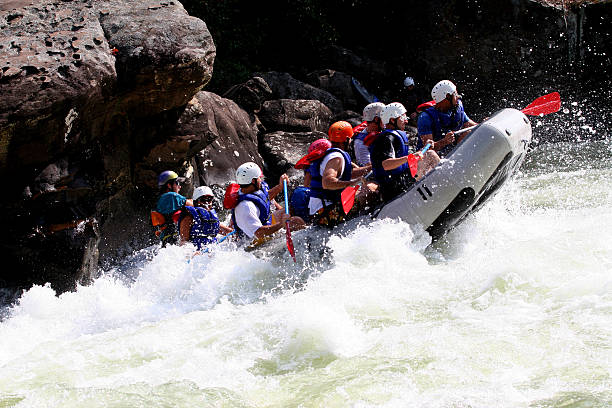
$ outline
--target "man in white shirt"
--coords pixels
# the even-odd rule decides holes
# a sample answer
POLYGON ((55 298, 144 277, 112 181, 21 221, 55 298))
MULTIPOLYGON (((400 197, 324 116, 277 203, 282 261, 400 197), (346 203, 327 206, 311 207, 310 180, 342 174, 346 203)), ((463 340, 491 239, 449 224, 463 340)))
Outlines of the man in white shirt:
POLYGON ((236 172, 236 178, 240 188, 238 203, 234 209, 232 217, 235 226, 239 234, 243 234, 252 239, 260 239, 273 234, 285 226, 288 220, 291 230, 303 228, 304 222, 300 217, 291 217, 283 212, 280 207, 273 199, 283 188, 283 180, 289 181, 287 175, 283 174, 279 180, 279 184, 270 189, 263 179, 263 174, 257 163, 247 162, 240 166, 236 172), (274 207, 270 204, 274 203, 274 207))

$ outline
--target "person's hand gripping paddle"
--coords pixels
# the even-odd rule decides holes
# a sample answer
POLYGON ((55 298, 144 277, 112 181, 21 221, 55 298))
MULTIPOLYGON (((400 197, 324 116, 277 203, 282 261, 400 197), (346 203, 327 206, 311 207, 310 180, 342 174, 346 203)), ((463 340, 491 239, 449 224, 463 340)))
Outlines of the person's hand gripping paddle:
POLYGON ((407 160, 412 178, 413 176, 414 178, 417 173, 418 166, 418 162, 422 159, 427 150, 432 146, 429 142, 417 155, 413 153, 407 156, 407 160))
MULTIPOLYGON (((290 229, 290 223, 288 219, 286 222, 286 241, 288 250, 294 261, 296 262, 295 252, 290 229)), ((287 181, 283 180, 284 199, 285 211, 286 214, 289 215, 289 205, 287 187, 287 181)))

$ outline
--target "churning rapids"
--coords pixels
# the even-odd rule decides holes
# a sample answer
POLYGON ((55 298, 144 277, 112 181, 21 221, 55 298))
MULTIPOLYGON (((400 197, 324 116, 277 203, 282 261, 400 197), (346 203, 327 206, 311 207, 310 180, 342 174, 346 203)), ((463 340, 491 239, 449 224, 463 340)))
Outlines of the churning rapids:
POLYGON ((14 306, 3 308, 0 324, 0 407, 344 407, 612 407, 612 142, 601 141, 581 144, 541 145, 529 154, 518 177, 507 183, 494 199, 439 242, 430 246, 427 237, 414 237, 407 224, 385 221, 359 227, 347 236, 330 239, 334 262, 313 262, 303 270, 237 250, 224 249, 186 263, 184 249, 145 250, 135 254, 128 269, 108 271, 91 285, 57 297, 51 288, 37 286, 23 293, 14 306))

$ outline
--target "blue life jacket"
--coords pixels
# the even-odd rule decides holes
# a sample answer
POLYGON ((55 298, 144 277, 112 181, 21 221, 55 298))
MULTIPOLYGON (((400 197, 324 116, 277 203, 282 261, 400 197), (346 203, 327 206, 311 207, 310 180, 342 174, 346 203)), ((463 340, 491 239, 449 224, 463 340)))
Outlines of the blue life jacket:
POLYGON ((290 205, 293 210, 293 215, 298 216, 305 220, 308 220, 310 216, 309 213, 309 209, 308 205, 311 194, 310 188, 303 186, 298 186, 293 192, 290 199, 290 205))
POLYGON ((180 216, 179 223, 189 214, 193 217, 193 220, 190 232, 190 241, 200 250, 205 245, 211 243, 216 242, 216 235, 218 234, 220 225, 218 217, 214 210, 209 210, 199 207, 184 206, 185 209, 180 216))
MULTIPOLYGON (((268 197, 269 187, 267 183, 262 181, 261 185, 261 189, 252 193, 244 194, 239 194, 236 205, 245 200, 249 201, 255 204, 259 211, 259 219, 262 225, 271 225, 271 216, 270 201, 268 197)), ((244 233, 237 224, 235 216, 235 207, 232 211, 232 221, 238 236, 246 235, 244 233)))
POLYGON ((364 141, 364 140, 369 133, 367 129, 367 128, 353 136, 353 140, 359 140, 364 141))
MULTIPOLYGON (((432 124, 432 134, 434 142, 441 140, 450 131, 455 131, 461 129, 465 123, 464 118, 464 109, 461 100, 459 100, 458 105, 455 111, 452 115, 445 115, 440 112, 434 107, 430 107, 421 113, 423 115, 427 115, 431 118, 432 124)), ((419 136, 417 144, 417 149, 422 149, 424 146, 423 142, 419 136)), ((452 148, 452 145, 448 146, 452 148)), ((446 150, 446 148, 442 150, 446 150)))
POLYGON ((344 159, 344 167, 340 180, 344 181, 348 181, 351 179, 352 169, 350 157, 348 153, 338 148, 329 148, 322 157, 312 162, 308 169, 311 176, 310 188, 311 192, 310 196, 316 198, 327 200, 334 202, 341 202, 341 189, 335 190, 328 190, 323 188, 322 181, 322 177, 320 171, 320 166, 327 155, 333 152, 337 152, 341 153, 344 159))
MULTIPOLYGON (((410 154, 409 143, 409 139, 407 135, 404 131, 385 129, 377 135, 376 139, 369 148, 371 155, 378 142, 387 134, 392 134, 393 136, 401 141, 401 151, 395 151, 397 158, 409 155, 410 154)), ((382 163, 372 163, 372 169, 375 179, 380 183, 385 183, 390 176, 399 175, 409 171, 409 167, 407 163, 405 163, 394 169, 388 171, 383 168, 382 163)))

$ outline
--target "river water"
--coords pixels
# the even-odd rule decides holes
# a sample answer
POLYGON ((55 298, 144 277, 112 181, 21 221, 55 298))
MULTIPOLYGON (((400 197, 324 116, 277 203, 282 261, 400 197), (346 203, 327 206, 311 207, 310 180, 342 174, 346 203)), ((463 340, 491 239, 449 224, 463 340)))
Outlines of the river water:
POLYGON ((91 285, 57 297, 50 287, 34 287, 22 295, 14 306, 4 309, 0 329, 0 407, 568 407, 612 407, 612 143, 604 140, 590 143, 542 145, 530 153, 519 174, 485 206, 439 242, 428 247, 428 237, 414 237, 408 225, 385 220, 362 226, 347 236, 330 239, 333 262, 315 262, 299 273, 278 262, 227 248, 186 263, 184 249, 144 250, 134 255, 131 268, 108 272, 91 285))

